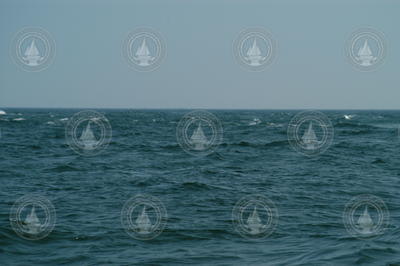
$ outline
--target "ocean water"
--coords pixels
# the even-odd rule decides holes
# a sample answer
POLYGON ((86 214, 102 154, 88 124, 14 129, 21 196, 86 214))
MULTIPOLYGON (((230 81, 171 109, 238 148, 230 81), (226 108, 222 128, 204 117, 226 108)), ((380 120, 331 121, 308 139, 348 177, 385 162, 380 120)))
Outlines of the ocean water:
POLYGON ((223 141, 215 152, 203 157, 192 156, 183 151, 176 140, 176 126, 187 110, 97 110, 108 118, 112 128, 112 141, 101 154, 94 156, 80 156, 66 145, 65 127, 70 117, 80 110, 54 109, 4 109, 8 114, 0 116, 0 265, 268 265, 400 265, 400 144, 398 130, 400 111, 323 111, 332 121, 335 133, 333 143, 327 151, 317 157, 307 157, 293 150, 287 139, 287 125, 297 111, 210 111, 221 121, 224 131, 223 141), (10 226, 10 211, 17 198, 33 193, 40 194, 53 202, 57 215, 57 220, 53 231, 45 238, 34 241, 21 238, 10 226), (168 215, 166 226, 159 236, 150 240, 137 240, 126 233, 121 223, 121 211, 126 201, 137 194, 147 194, 158 198, 164 205, 168 215), (346 204, 354 197, 361 194, 373 194, 384 201, 390 214, 390 221, 384 233, 374 238, 361 239, 353 236, 346 230, 342 217, 346 204), (251 195, 263 195, 273 201, 279 213, 276 229, 267 237, 256 240, 245 238, 235 230, 232 221, 232 209, 241 198, 251 195), (254 118, 260 119, 261 123, 250 125, 254 118), (343 115, 353 115, 347 120, 343 115))

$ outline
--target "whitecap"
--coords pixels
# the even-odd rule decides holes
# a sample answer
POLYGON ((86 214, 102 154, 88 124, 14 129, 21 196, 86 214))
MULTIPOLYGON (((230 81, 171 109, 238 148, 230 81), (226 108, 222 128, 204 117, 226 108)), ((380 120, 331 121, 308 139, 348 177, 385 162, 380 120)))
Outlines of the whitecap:
POLYGON ((63 118, 58 120, 62 121, 66 121, 70 119, 68 118, 63 118))
POLYGON ((6 115, 6 112, 2 110, 0 110, 0 115, 6 115))
POLYGON ((343 117, 347 120, 352 120, 350 119, 354 118, 355 115, 344 115, 343 117))
POLYGON ((27 119, 24 118, 17 118, 13 119, 13 121, 23 121, 27 119))
POLYGON ((284 125, 280 123, 267 122, 266 125, 272 127, 278 128, 279 127, 283 127, 284 125))
POLYGON ((257 118, 254 118, 253 121, 249 122, 249 125, 252 126, 257 125, 261 123, 261 120, 257 118))

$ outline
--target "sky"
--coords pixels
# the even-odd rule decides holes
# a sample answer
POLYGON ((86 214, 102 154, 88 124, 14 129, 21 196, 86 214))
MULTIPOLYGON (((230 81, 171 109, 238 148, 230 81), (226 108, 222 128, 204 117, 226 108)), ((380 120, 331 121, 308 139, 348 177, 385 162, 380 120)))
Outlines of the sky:
POLYGON ((101 108, 149 108, 264 109, 400 109, 399 69, 400 57, 400 35, 398 30, 400 1, 394 0, 156 0, 1 0, 0 7, 0 107, 101 108), (56 43, 56 55, 52 64, 42 72, 27 72, 14 63, 10 54, 10 47, 16 33, 25 27, 41 27, 50 32, 56 43), (241 31, 252 27, 261 27, 269 31, 277 42, 277 54, 274 62, 261 72, 247 71, 237 63, 232 51, 232 44, 241 31), (122 54, 122 44, 129 32, 140 27, 149 27, 159 31, 166 43, 166 57, 155 71, 139 72, 129 66, 122 54), (373 72, 360 72, 351 65, 344 54, 345 43, 352 32, 365 25, 384 33, 387 49, 387 56, 383 65, 373 72))

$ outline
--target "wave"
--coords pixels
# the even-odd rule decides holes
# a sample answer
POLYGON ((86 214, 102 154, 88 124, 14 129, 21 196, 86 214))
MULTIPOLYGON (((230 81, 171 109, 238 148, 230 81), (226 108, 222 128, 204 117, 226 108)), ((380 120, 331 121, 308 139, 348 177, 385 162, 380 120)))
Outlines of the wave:
POLYGON ((348 131, 341 131, 341 133, 339 134, 344 135, 350 136, 355 135, 353 136, 360 135, 369 134, 374 132, 374 130, 352 130, 348 131))
POLYGON ((253 143, 245 141, 241 141, 236 143, 223 143, 220 145, 226 147, 229 146, 250 147, 256 147, 260 148, 265 147, 276 147, 285 146, 288 144, 288 140, 275 140, 277 141, 273 141, 266 143, 253 143))
POLYGON ((255 145, 249 142, 243 141, 241 141, 237 143, 223 143, 220 145, 224 147, 231 146, 239 146, 246 147, 255 146, 255 145))
MULTIPOLYGON (((177 143, 175 144, 168 144, 157 147, 156 148, 159 148, 165 150, 175 151, 181 149, 180 145, 177 143)), ((147 150, 145 149, 150 147, 148 145, 140 145, 141 148, 147 150)), ((150 151, 151 150, 154 149, 156 147, 151 147, 150 151)))
POLYGON ((254 118, 253 121, 249 122, 248 124, 249 126, 253 126, 257 125, 261 123, 261 120, 257 118, 254 118))
POLYGON ((182 191, 201 191, 220 190, 218 191, 226 190, 230 191, 230 188, 222 186, 214 185, 196 181, 188 181, 186 182, 185 182, 173 185, 173 189, 175 190, 182 191))
POLYGON ((29 147, 34 150, 39 150, 43 149, 41 146, 37 145, 30 145, 29 147))
POLYGON ((335 128, 348 128, 367 129, 397 129, 400 127, 400 123, 382 123, 374 124, 356 123, 352 123, 348 121, 344 121, 346 122, 339 122, 335 124, 334 125, 335 128))
POLYGON ((73 167, 72 167, 68 165, 59 165, 61 166, 57 166, 53 168, 46 169, 46 171, 51 172, 55 172, 59 173, 66 172, 76 171, 80 171, 80 169, 73 167))
POLYGON ((287 146, 289 142, 287 141, 289 140, 281 140, 277 141, 273 141, 266 144, 263 146, 272 147, 276 147, 287 146))
POLYGON ((184 189, 195 190, 211 190, 212 188, 211 186, 204 183, 196 182, 185 182, 181 184, 180 183, 180 188, 184 189))
POLYGON ((349 122, 345 121, 347 122, 339 122, 335 124, 334 125, 335 128, 350 128, 348 127, 354 128, 371 129, 375 129, 380 128, 374 125, 369 124, 353 123, 349 122))
POLYGON ((182 229, 180 230, 169 230, 168 233, 174 234, 175 240, 175 241, 188 240, 211 239, 216 237, 228 239, 227 238, 228 235, 232 235, 232 233, 230 230, 222 229, 207 229, 207 234, 204 234, 204 230, 196 230, 182 229))
POLYGON ((345 114, 343 117, 347 120, 349 120, 353 119, 356 115, 349 115, 345 114))
POLYGON ((386 163, 383 159, 379 158, 377 158, 371 163, 374 164, 379 164, 386 163))
POLYGON ((285 125, 281 123, 279 123, 267 122, 266 125, 272 127, 282 127, 285 125))
MULTIPOLYGON (((303 261, 307 261, 307 265, 357 265, 361 264, 376 265, 396 265, 398 264, 393 262, 393 257, 387 255, 394 255, 399 251, 391 247, 387 247, 383 242, 379 245, 373 244, 373 243, 365 245, 356 245, 352 244, 350 249, 348 243, 344 243, 338 244, 332 247, 326 247, 314 250, 302 256, 303 261), (335 262, 334 264, 330 264, 330 262, 335 262)), ((351 240, 351 238, 342 238, 342 241, 346 242, 351 240)))

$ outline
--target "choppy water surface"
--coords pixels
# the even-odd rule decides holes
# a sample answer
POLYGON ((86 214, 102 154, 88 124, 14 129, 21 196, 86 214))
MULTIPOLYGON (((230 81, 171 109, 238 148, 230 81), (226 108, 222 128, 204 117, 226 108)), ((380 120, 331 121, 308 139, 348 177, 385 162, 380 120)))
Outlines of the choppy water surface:
POLYGON ((186 111, 97 110, 107 117, 112 127, 112 141, 104 152, 96 156, 88 157, 77 154, 66 145, 64 127, 70 117, 79 110, 44 110, 6 109, 7 114, 0 116, 1 137, 0 142, 0 260, 2 265, 179 265, 187 264, 218 265, 400 265, 400 184, 400 144, 397 130, 400 119, 400 111, 324 111, 331 120, 335 131, 334 141, 329 149, 320 156, 309 158, 293 150, 287 140, 287 125, 297 111, 211 111, 221 120, 224 130, 224 141, 215 152, 205 157, 190 156, 177 144, 175 128, 186 111), (58 214, 55 229, 44 239, 33 241, 23 239, 12 230, 9 220, 10 209, 17 199, 29 193, 39 193, 52 201, 58 214), (164 231, 152 240, 142 241, 130 237, 121 226, 121 209, 128 199, 139 193, 155 196, 163 202, 168 214, 168 220, 164 231), (372 194, 382 198, 390 213, 390 225, 382 236, 365 240, 353 237, 346 230, 341 218, 347 201, 360 194, 372 194), (265 239, 251 240, 242 237, 232 226, 232 209, 243 196, 262 194, 274 202, 279 212, 279 220, 275 231, 265 239), (261 123, 251 123, 257 117, 261 123))

